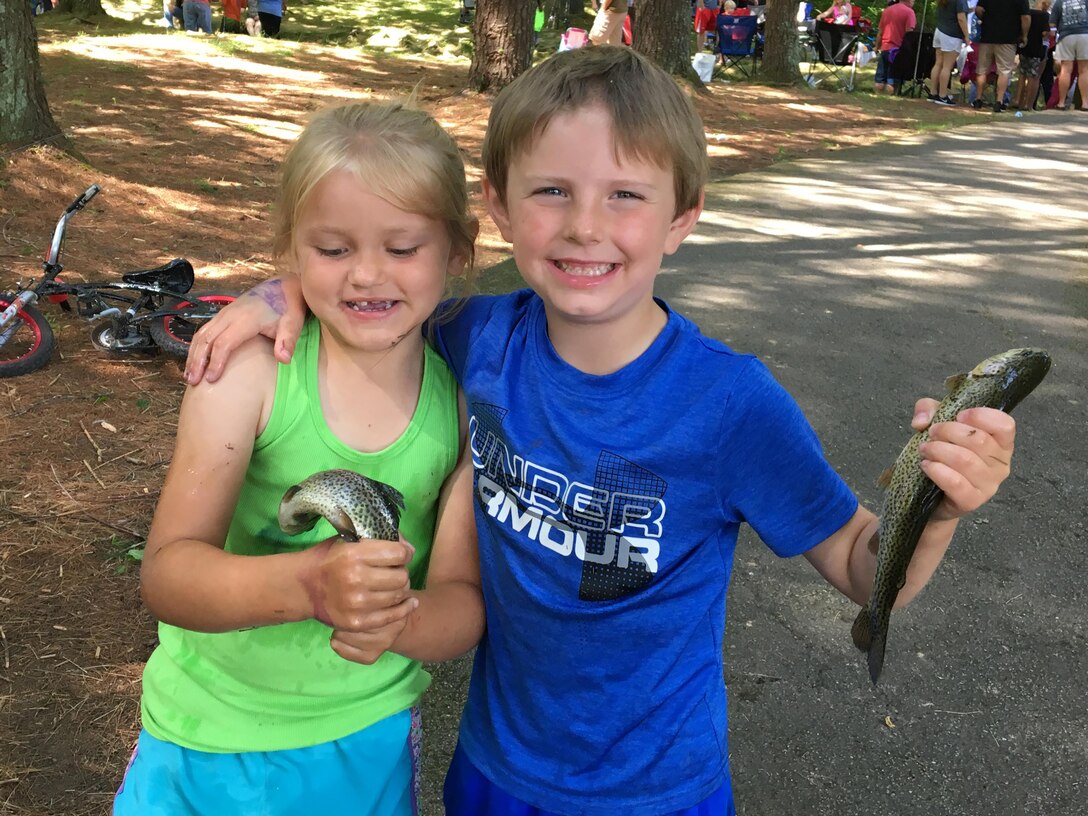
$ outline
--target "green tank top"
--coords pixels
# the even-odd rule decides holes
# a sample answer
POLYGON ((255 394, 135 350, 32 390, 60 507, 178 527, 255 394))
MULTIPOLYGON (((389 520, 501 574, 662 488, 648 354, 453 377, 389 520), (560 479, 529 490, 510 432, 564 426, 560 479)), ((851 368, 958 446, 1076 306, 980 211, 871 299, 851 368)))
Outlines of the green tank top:
MULTIPOLYGON (((370 667, 341 659, 328 645, 332 629, 314 620, 221 633, 199 633, 159 623, 159 643, 143 671, 142 724, 154 737, 204 752, 268 751, 306 747, 342 738, 415 704, 431 680, 418 662, 388 652, 370 667)), ((426 346, 423 381, 417 408, 406 431, 384 451, 366 454, 347 447, 330 432, 322 414, 317 385, 317 368, 320 328, 312 317, 305 325, 291 363, 279 366, 274 402, 267 426, 257 439, 225 545, 228 552, 251 555, 301 550, 336 534, 323 518, 312 531, 289 537, 277 527, 277 508, 285 490, 316 471, 345 467, 392 485, 404 495, 406 507, 399 529, 417 550, 409 571, 414 588, 422 587, 433 537, 440 487, 457 461, 459 430, 456 382, 442 359, 430 346, 426 346)))

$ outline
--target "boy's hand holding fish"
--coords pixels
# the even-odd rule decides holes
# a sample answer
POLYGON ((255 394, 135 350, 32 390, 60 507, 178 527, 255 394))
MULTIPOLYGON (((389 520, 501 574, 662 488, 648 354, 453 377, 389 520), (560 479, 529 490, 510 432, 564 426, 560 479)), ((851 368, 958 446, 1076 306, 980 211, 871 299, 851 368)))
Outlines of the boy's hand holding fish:
MULTIPOLYGON (((960 517, 979 508, 993 497, 1009 474, 1015 439, 1016 421, 1006 413, 992 408, 973 408, 961 412, 954 421, 930 425, 929 440, 919 450, 922 470, 945 494, 920 539, 895 605, 899 607, 908 604, 929 580, 945 554, 960 517)), ((868 602, 875 578, 878 517, 860 505, 853 518, 839 531, 805 554, 810 563, 839 591, 863 607, 868 602)), ((921 399, 916 402, 912 426, 917 432, 927 427, 939 403, 932 399, 921 399)))
POLYGON ((944 491, 945 497, 931 517, 931 522, 955 520, 979 508, 995 495, 1001 483, 1010 475, 1016 428, 1015 420, 1008 414, 995 408, 978 407, 961 411, 954 422, 937 423, 930 428, 929 423, 939 403, 932 399, 921 399, 916 404, 912 427, 916 432, 929 428, 929 440, 919 447, 922 469, 931 480, 944 491))

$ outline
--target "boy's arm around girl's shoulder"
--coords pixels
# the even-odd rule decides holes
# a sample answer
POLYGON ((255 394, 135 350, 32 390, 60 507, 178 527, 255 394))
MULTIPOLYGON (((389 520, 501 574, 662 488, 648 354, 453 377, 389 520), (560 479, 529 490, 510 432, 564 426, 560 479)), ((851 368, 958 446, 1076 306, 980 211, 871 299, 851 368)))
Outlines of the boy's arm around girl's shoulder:
MULTIPOLYGON (((333 647, 343 658, 371 664, 387 649, 412 659, 427 661, 449 660, 463 655, 478 643, 484 631, 484 612, 473 502, 473 463, 466 436, 467 416, 464 398, 459 396, 462 436, 461 449, 457 465, 445 480, 441 489, 425 589, 411 592, 417 604, 391 643, 385 636, 388 629, 384 626, 372 631, 351 633, 337 632, 333 639, 333 647)), ((396 610, 389 610, 390 627, 398 627, 396 610)))

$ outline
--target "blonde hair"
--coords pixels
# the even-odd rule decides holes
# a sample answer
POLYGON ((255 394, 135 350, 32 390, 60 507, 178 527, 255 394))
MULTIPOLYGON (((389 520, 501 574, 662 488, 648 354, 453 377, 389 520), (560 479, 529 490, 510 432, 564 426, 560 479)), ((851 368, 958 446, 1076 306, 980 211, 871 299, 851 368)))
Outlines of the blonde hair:
POLYGON ((554 117, 594 105, 602 105, 611 116, 615 156, 630 155, 673 171, 677 216, 695 207, 708 178, 708 161, 703 124, 693 106, 672 77, 648 59, 624 46, 600 46, 561 52, 528 70, 500 92, 492 108, 482 150, 486 176, 504 203, 511 161, 528 150, 554 117))
POLYGON ((398 103, 359 102, 327 108, 314 115, 284 157, 274 219, 273 252, 278 259, 293 251, 295 228, 312 191, 327 174, 337 169, 352 172, 368 190, 401 209, 445 223, 454 249, 468 258, 466 274, 473 268, 476 222, 468 210, 468 196, 462 155, 450 135, 427 113, 398 103))

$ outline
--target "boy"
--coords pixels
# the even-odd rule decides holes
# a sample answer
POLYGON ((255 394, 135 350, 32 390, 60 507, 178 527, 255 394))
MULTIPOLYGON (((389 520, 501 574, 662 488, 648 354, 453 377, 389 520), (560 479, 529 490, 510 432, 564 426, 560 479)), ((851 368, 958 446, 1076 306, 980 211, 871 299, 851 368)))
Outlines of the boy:
MULTIPOLYGON (((712 340, 652 294, 663 255, 673 253, 694 227, 701 211, 708 166, 702 125, 688 99, 665 73, 631 50, 604 47, 565 52, 531 69, 498 95, 484 144, 485 200, 531 290, 468 300, 454 317, 436 327, 437 345, 462 384, 469 407, 479 549, 488 628, 477 652, 457 750, 445 786, 448 816, 732 814, 722 660, 725 599, 739 525, 747 521, 779 556, 803 554, 830 583, 859 604, 867 600, 876 564, 870 545, 877 522, 829 467, 802 412, 763 365, 712 340)), ((1015 426, 1009 415, 979 408, 932 429, 923 469, 947 494, 919 545, 899 601, 905 604, 922 588, 943 556, 959 516, 985 503, 1008 474, 1015 426)), ((279 285, 271 287, 267 310, 255 296, 230 312, 243 322, 223 335, 222 318, 196 336, 189 364, 190 382, 200 378, 209 344, 215 341, 209 375, 218 370, 229 347, 285 312, 283 296, 297 312, 297 294, 279 285)))

